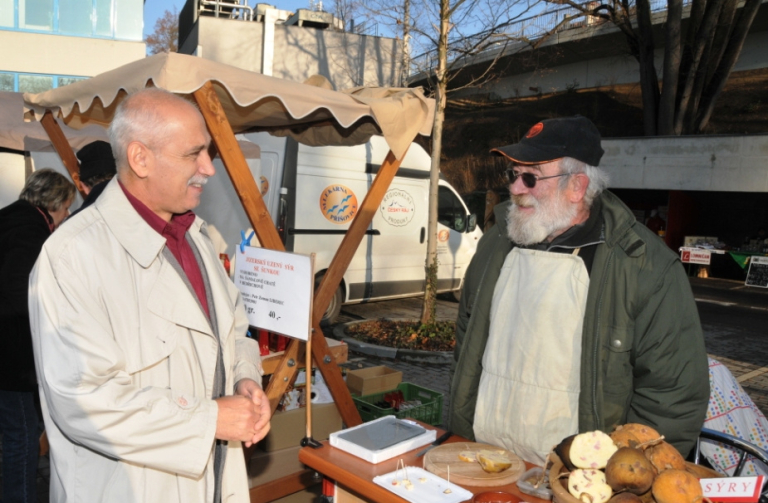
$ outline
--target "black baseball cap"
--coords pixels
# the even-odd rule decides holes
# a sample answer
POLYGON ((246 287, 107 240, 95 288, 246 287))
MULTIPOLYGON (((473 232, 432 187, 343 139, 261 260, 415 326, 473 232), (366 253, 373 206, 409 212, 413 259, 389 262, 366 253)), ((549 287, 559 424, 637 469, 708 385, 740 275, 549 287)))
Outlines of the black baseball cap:
POLYGON ((76 154, 80 164, 79 176, 81 180, 87 180, 102 175, 114 175, 116 172, 116 165, 112 150, 110 143, 103 141, 95 141, 81 148, 76 154))
POLYGON ((571 157, 592 166, 598 166, 604 151, 601 146, 601 139, 600 134, 595 125, 585 117, 578 115, 571 117, 549 119, 540 122, 531 127, 520 142, 491 150, 491 153, 503 156, 516 163, 523 164, 537 164, 554 161, 566 157, 571 157))

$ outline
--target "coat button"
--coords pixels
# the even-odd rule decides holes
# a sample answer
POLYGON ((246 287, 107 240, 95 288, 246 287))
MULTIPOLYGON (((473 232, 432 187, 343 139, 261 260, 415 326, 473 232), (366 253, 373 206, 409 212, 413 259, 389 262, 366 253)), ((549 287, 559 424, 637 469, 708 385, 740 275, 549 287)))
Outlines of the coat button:
POLYGON ((622 341, 617 339, 612 342, 612 346, 615 348, 620 348, 622 345, 622 341))

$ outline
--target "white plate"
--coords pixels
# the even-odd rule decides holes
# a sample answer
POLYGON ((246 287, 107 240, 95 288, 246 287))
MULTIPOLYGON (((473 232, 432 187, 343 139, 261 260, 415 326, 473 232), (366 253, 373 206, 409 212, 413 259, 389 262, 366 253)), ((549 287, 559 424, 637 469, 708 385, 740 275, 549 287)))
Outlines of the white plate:
POLYGON ((471 499, 474 495, 467 490, 419 467, 408 466, 407 470, 400 469, 393 472, 375 477, 372 481, 411 503, 458 503, 471 499), (413 489, 408 491, 401 481, 406 477, 406 471, 408 478, 413 485, 413 489), (395 480, 399 481, 398 485, 391 484, 395 480), (445 489, 451 489, 450 493, 446 494, 445 489))

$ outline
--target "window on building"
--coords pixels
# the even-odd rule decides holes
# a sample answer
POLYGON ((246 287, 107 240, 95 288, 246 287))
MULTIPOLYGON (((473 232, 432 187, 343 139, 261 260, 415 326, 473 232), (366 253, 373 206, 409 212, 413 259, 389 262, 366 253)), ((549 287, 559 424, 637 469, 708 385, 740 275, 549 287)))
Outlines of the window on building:
POLYGON ((60 87, 64 86, 86 79, 86 77, 59 77, 58 80, 58 85, 55 87, 60 87))
POLYGON ((19 28, 30 30, 43 31, 53 31, 54 21, 54 0, 18 0, 19 16, 19 28))
POLYGON ((115 37, 119 39, 132 40, 142 40, 143 20, 143 3, 131 0, 115 0, 116 10, 115 37))
POLYGON ((112 12, 113 14, 113 4, 112 0, 95 0, 95 12, 96 16, 95 31, 95 35, 107 37, 111 37, 113 33, 112 12))
POLYGON ((0 73, 0 91, 11 91, 11 92, 15 91, 15 79, 14 74, 8 73, 0 73))
POLYGON ((0 0, 0 27, 8 27, 13 28, 15 25, 14 16, 15 8, 14 4, 14 0, 0 0))
POLYGON ((91 18, 93 10, 93 4, 92 0, 59 0, 59 32, 63 34, 79 35, 84 36, 91 36, 93 29, 91 18))
POLYGON ((20 74, 18 78, 18 92, 38 93, 54 88, 54 76, 25 74, 20 74))
POLYGON ((143 0, 0 0, 0 28, 8 28, 22 30, 41 31, 59 34, 89 37, 101 37, 122 40, 143 41, 143 0))

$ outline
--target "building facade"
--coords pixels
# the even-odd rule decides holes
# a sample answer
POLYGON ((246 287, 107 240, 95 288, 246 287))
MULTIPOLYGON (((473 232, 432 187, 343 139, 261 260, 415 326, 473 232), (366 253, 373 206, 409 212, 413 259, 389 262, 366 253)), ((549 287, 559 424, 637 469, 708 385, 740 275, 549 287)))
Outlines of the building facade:
POLYGON ((143 39, 143 0, 0 0, 0 47, 4 47, 3 55, 0 59, 0 91, 39 92, 65 85, 103 72, 145 57, 146 51, 143 39))

